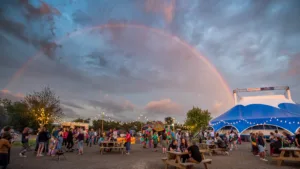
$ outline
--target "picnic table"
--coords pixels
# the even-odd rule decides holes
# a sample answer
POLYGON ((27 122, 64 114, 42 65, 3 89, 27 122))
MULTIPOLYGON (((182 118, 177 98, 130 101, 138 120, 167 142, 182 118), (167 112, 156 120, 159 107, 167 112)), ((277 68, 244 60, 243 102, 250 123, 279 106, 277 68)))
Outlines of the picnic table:
POLYGON ((111 141, 104 141, 100 142, 100 152, 102 156, 104 150, 108 149, 111 150, 119 150, 120 153, 121 151, 123 155, 124 153, 124 148, 125 150, 124 143, 125 142, 111 141))
MULTIPOLYGON (((162 159, 162 160, 165 164, 165 169, 168 169, 168 166, 175 166, 176 168, 183 169, 187 169, 187 168, 195 165, 196 163, 189 162, 183 163, 181 161, 181 156, 190 154, 187 152, 181 152, 171 151, 167 151, 167 157, 163 158, 162 159), (175 159, 174 157, 175 155, 175 159)), ((205 159, 204 153, 200 151, 202 159, 201 163, 203 163, 205 168, 206 169, 208 169, 208 164, 211 164, 212 160, 210 159, 205 159)))
POLYGON ((279 156, 277 157, 273 157, 273 159, 277 161, 277 165, 280 166, 281 166, 282 162, 285 161, 299 161, 300 163, 300 148, 294 147, 286 147, 284 148, 280 148, 281 152, 279 156), (289 157, 285 157, 285 153, 288 152, 289 152, 289 157), (293 157, 293 154, 299 156, 297 157, 293 157))
POLYGON ((217 152, 225 153, 225 154, 229 155, 228 150, 225 148, 218 148, 216 144, 212 143, 206 144, 208 143, 200 143, 200 146, 199 146, 202 151, 202 152, 207 153, 208 153, 211 157, 213 153, 217 154, 217 152))

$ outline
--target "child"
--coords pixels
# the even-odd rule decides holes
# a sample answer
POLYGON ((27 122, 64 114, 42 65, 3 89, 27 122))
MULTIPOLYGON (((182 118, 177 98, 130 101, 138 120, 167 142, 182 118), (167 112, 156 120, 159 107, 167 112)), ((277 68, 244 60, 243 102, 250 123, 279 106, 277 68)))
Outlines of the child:
POLYGON ((25 153, 26 153, 29 148, 29 143, 28 145, 29 139, 29 128, 27 127, 25 127, 22 133, 22 139, 21 137, 22 147, 23 147, 20 153, 19 154, 20 157, 26 157, 25 153))
POLYGON ((49 149, 48 153, 49 157, 51 154, 51 156, 55 156, 55 149, 57 142, 55 138, 53 136, 50 141, 49 149))
POLYGON ((9 156, 8 152, 11 147, 11 145, 8 140, 11 136, 7 133, 5 133, 2 136, 1 140, 0 138, 0 166, 3 166, 2 169, 6 169, 9 162, 9 156))
POLYGON ((103 140, 104 142, 104 139, 103 134, 101 134, 98 140, 98 145, 100 145, 103 140))
POLYGON ((154 149, 154 151, 157 152, 158 136, 157 132, 155 132, 152 138, 155 151, 154 149))
POLYGON ((56 148, 58 151, 62 151, 63 138, 63 134, 61 131, 58 135, 57 142, 58 140, 56 148))
POLYGON ((144 148, 147 148, 147 146, 149 143, 148 135, 146 134, 143 136, 145 137, 144 142, 144 148))
POLYGON ((168 135, 164 134, 162 136, 162 141, 161 142, 163 154, 165 154, 167 150, 168 143, 167 139, 167 136, 168 135))

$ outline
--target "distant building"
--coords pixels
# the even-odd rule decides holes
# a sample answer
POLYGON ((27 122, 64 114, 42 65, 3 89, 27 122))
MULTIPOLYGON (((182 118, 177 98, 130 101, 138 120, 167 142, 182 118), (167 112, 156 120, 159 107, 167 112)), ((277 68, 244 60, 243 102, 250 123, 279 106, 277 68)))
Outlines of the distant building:
POLYGON ((63 122, 60 124, 62 128, 71 128, 75 129, 76 128, 80 128, 89 129, 89 123, 75 122, 63 122))

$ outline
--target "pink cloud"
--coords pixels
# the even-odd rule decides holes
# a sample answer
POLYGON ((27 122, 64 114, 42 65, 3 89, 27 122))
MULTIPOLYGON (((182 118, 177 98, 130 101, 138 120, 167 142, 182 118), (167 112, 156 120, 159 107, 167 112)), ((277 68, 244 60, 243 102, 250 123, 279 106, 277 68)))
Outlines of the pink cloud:
POLYGON ((174 15, 174 11, 176 6, 175 5, 175 0, 171 0, 170 2, 165 2, 154 0, 146 0, 144 5, 145 7, 146 12, 160 13, 160 14, 164 16, 164 18, 167 23, 171 23, 173 19, 174 15))
POLYGON ((156 101, 152 101, 147 104, 145 108, 145 109, 147 112, 156 113, 161 114, 159 113, 170 114, 182 114, 183 112, 183 108, 178 104, 174 102, 170 99, 164 99, 162 100, 156 101))
POLYGON ((8 91, 10 90, 5 89, 1 90, 1 93, 6 94, 10 94, 12 92, 8 91))
POLYGON ((16 93, 16 94, 11 92, 11 91, 6 89, 2 89, 1 91, 0 89, 0 98, 2 99, 6 99, 4 98, 14 101, 18 101, 24 98, 25 97, 24 94, 20 93, 16 93))
POLYGON ((300 74, 300 53, 295 53, 297 54, 292 55, 289 66, 289 68, 286 74, 289 76, 295 76, 300 74))

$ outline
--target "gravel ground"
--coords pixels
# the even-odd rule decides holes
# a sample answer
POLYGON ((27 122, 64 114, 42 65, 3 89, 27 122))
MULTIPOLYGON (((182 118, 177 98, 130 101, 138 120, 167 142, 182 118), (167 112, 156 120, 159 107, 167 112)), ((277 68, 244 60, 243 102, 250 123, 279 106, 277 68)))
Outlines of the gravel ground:
MULTIPOLYGON (((161 152, 154 152, 149 149, 144 149, 139 145, 132 145, 132 153, 129 155, 122 155, 118 152, 107 153, 100 155, 98 146, 88 147, 84 148, 85 153, 81 156, 76 155, 76 153, 65 153, 66 158, 59 161, 47 156, 41 157, 35 157, 33 152, 27 152, 27 158, 22 158, 17 155, 20 150, 20 147, 16 147, 12 148, 11 163, 7 169, 106 169, 110 168, 115 169, 164 169, 164 166, 160 158, 164 156, 161 152)), ((234 150, 229 156, 217 155, 210 156, 206 155, 206 158, 210 158, 213 160, 210 169, 293 169, 300 168, 300 162, 284 162, 282 167, 276 166, 276 162, 272 161, 268 156, 268 162, 261 161, 258 157, 254 156, 250 153, 249 143, 243 143, 238 150, 234 150)), ((196 168, 203 168, 203 164, 196 166, 196 168)))

